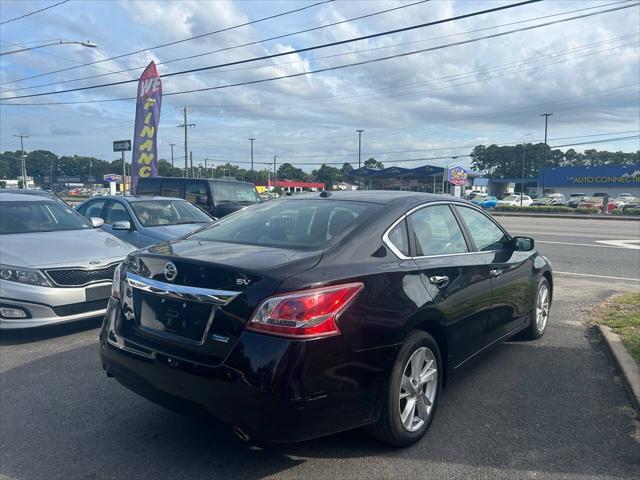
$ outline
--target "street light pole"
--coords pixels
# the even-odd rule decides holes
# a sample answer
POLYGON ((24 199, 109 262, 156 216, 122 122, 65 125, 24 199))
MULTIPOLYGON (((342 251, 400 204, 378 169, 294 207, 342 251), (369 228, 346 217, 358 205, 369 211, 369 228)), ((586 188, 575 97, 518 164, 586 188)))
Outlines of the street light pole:
POLYGON ((545 116, 545 122, 544 145, 543 159, 542 182, 542 195, 544 195, 545 187, 545 174, 547 155, 547 148, 548 150, 547 141, 548 119, 548 117, 553 115, 553 113, 544 113, 539 116, 545 116))
POLYGON ((253 146, 255 138, 249 138, 250 143, 251 147, 251 176, 250 180, 253 181, 254 173, 254 153, 253 146))
POLYGON ((174 168, 174 148, 175 144, 174 143, 170 143, 171 153, 171 157, 172 173, 172 177, 174 174, 173 170, 174 168))
POLYGON ((523 146, 522 165, 522 179, 520 197, 520 206, 523 206, 523 202, 525 177, 525 168, 526 148, 526 144, 527 143, 523 142, 523 146))
POLYGON ((68 44, 75 44, 90 48, 97 48, 98 45, 90 41, 72 41, 58 40, 58 41, 46 44, 25 48, 14 50, 7 52, 0 53, 0 56, 8 55, 41 48, 50 46, 68 44))
POLYGON ((358 168, 361 168, 361 140, 362 134, 364 130, 360 129, 356 130, 356 131, 358 134, 358 168))
POLYGON ((23 144, 23 138, 29 138, 29 135, 19 134, 13 136, 15 137, 19 137, 21 145, 21 173, 23 184, 23 189, 28 189, 28 182, 26 176, 26 157, 23 144))

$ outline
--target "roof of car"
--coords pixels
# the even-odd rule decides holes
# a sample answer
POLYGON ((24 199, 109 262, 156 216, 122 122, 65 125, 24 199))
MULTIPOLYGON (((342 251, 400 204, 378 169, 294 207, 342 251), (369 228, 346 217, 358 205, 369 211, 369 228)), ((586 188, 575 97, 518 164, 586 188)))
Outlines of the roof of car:
POLYGON ((24 202, 28 202, 57 201, 49 195, 38 195, 23 193, 14 193, 0 192, 0 201, 4 202, 7 201, 24 202))
POLYGON ((156 200, 171 201, 187 201, 181 198, 161 196, 145 195, 128 195, 124 196, 105 196, 93 197, 96 198, 107 198, 117 200, 122 200, 131 203, 143 201, 152 201, 156 200))
POLYGON ((446 195, 440 195, 418 192, 397 191, 387 190, 367 190, 365 191, 332 191, 307 193, 284 197, 285 200, 290 199, 299 199, 322 198, 336 200, 353 201, 357 201, 373 203, 386 204, 399 200, 404 200, 408 203, 413 203, 417 204, 430 202, 443 201, 455 201, 472 205, 471 202, 455 197, 446 195))
POLYGON ((216 178, 218 179, 202 178, 195 178, 173 177, 147 177, 143 179, 138 180, 146 182, 152 180, 168 180, 184 182, 196 182, 200 181, 217 182, 238 183, 254 185, 252 184, 253 183, 235 179, 224 179, 216 178))

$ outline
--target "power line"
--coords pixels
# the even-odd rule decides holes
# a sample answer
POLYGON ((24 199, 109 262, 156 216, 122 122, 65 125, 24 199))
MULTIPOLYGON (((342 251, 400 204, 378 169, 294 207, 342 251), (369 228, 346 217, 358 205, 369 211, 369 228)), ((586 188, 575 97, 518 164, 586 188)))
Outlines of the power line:
MULTIPOLYGON (((518 3, 510 4, 470 13, 424 23, 352 38, 283 52, 230 62, 169 73, 162 76, 164 78, 209 70, 227 66, 237 65, 311 51, 355 42, 404 32, 450 22, 472 17, 523 6, 528 4, 540 2, 542 0, 526 0, 518 3)), ((127 84, 138 80, 126 80, 63 90, 44 92, 33 94, 0 98, 0 100, 28 98, 48 95, 52 95, 127 84)), ((390 58, 395 58, 421 52, 420 50, 394 56, 384 57, 374 61, 379 61, 390 58)), ((183 93, 189 93, 203 90, 199 89, 183 93)), ((616 9, 629 8, 627 5, 616 9)), ((350 66, 362 64, 362 62, 349 65, 350 66)), ((313 73, 320 71, 326 71, 326 69, 321 69, 313 73)), ((277 79, 290 77, 274 77, 277 79)), ((597 13, 605 13, 605 10, 597 13)), ((427 48, 421 51, 429 51, 427 48)), ((338 68, 345 68, 344 65, 338 68)), ((260 81, 269 81, 264 79, 260 81)), ((304 72, 307 74, 312 72, 304 72)))
MULTIPOLYGON (((627 136, 589 141, 585 142, 571 143, 559 145, 550 145, 549 148, 571 147, 591 144, 604 143, 611 141, 626 140, 631 139, 640 138, 640 135, 635 135, 631 136, 627 136)), ((450 155, 443 155, 445 156, 396 159, 390 160, 383 160, 383 163, 388 164, 407 162, 413 162, 435 160, 449 160, 453 157, 450 155)), ((294 166, 314 166, 323 164, 328 165, 341 165, 344 163, 352 163, 350 162, 297 162, 291 164, 294 166)), ((457 154, 455 158, 464 158, 471 157, 471 154, 457 154)), ((226 162, 228 163, 239 164, 248 164, 251 162, 243 161, 226 162)), ((492 154, 490 153, 484 155, 490 156, 492 154)), ((517 143, 522 145, 522 141, 517 143)))
MULTIPOLYGON (((276 40, 314 31, 375 16, 410 7, 431 1, 432 0, 419 0, 419 1, 354 17, 347 19, 309 28, 246 43, 222 48, 215 50, 178 58, 156 63, 157 66, 188 60, 235 49, 259 44, 270 41, 276 40)), ((118 73, 123 73, 142 69, 147 66, 138 66, 104 74, 92 75, 63 81, 59 81, 27 87, 19 88, 2 92, 6 93, 19 90, 24 90, 38 88, 53 85, 59 85, 77 81, 103 77, 118 73)))
POLYGON ((41 12, 55 7, 66 3, 71 0, 63 0, 57 3, 26 14, 20 16, 9 20, 3 21, 0 22, 0 25, 4 25, 4 24, 16 21, 21 19, 41 12))
POLYGON ((335 0, 324 0, 319 2, 295 9, 283 12, 240 24, 205 33, 171 42, 141 49, 131 52, 103 59, 77 66, 66 68, 22 78, 23 79, 14 80, 2 83, 0 85, 36 78, 62 72, 76 69, 85 66, 93 65, 104 62, 122 58, 144 52, 178 44, 216 34, 232 30, 238 28, 258 23, 306 10, 324 4, 333 2, 335 0))
MULTIPOLYGON (((467 40, 387 56, 346 64, 286 75, 212 87, 206 87, 183 91, 165 93, 164 96, 168 96, 222 89, 240 86, 249 85, 296 77, 368 64, 437 50, 476 42, 481 40, 503 36, 518 32, 534 29, 600 14, 640 5, 640 2, 632 5, 619 7, 544 23, 520 28, 467 40)), ((136 97, 124 97, 122 98, 67 102, 50 102, 21 104, 5 103, 1 105, 19 105, 23 106, 40 105, 61 105, 98 103, 131 100, 136 97)), ((83 87, 81 88, 12 97, 4 97, 0 100, 9 100, 89 89, 94 87, 83 87)), ((177 72, 173 74, 164 75, 163 78, 182 73, 190 73, 194 70, 183 72, 177 72)), ((197 70, 216 68, 212 67, 203 67, 197 70)), ((246 61, 238 61, 231 64, 241 63, 246 61)), ((118 84, 131 82, 115 82, 118 84)), ((296 51, 283 53, 294 53, 296 51)))

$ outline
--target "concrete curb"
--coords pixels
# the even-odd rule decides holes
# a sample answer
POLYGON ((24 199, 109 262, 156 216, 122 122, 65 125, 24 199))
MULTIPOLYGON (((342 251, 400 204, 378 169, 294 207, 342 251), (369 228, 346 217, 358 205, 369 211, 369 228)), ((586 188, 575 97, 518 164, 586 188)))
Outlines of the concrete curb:
POLYGON ((511 216, 518 217, 527 217, 550 218, 561 218, 578 219, 601 220, 632 221, 640 221, 640 217, 623 216, 615 215, 596 215, 570 214, 556 213, 558 214, 550 213, 537 213, 515 212, 499 212, 487 211, 493 216, 503 216, 507 217, 511 216))
POLYGON ((608 326, 596 325, 607 350, 613 359, 616 365, 622 374, 625 387, 630 400, 639 415, 640 413, 640 368, 623 344, 620 336, 613 332, 608 326))

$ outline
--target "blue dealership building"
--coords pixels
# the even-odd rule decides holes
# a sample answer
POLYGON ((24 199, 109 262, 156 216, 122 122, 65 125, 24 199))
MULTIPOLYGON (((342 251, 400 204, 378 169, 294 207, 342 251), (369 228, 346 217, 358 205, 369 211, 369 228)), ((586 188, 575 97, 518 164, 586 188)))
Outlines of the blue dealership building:
POLYGON ((544 174, 545 192, 559 192, 567 195, 573 193, 583 193, 589 195, 599 192, 607 193, 611 197, 616 197, 622 193, 630 193, 634 196, 640 197, 640 164, 633 165, 617 165, 564 167, 548 168, 541 172, 538 178, 538 187, 542 188, 544 174))

